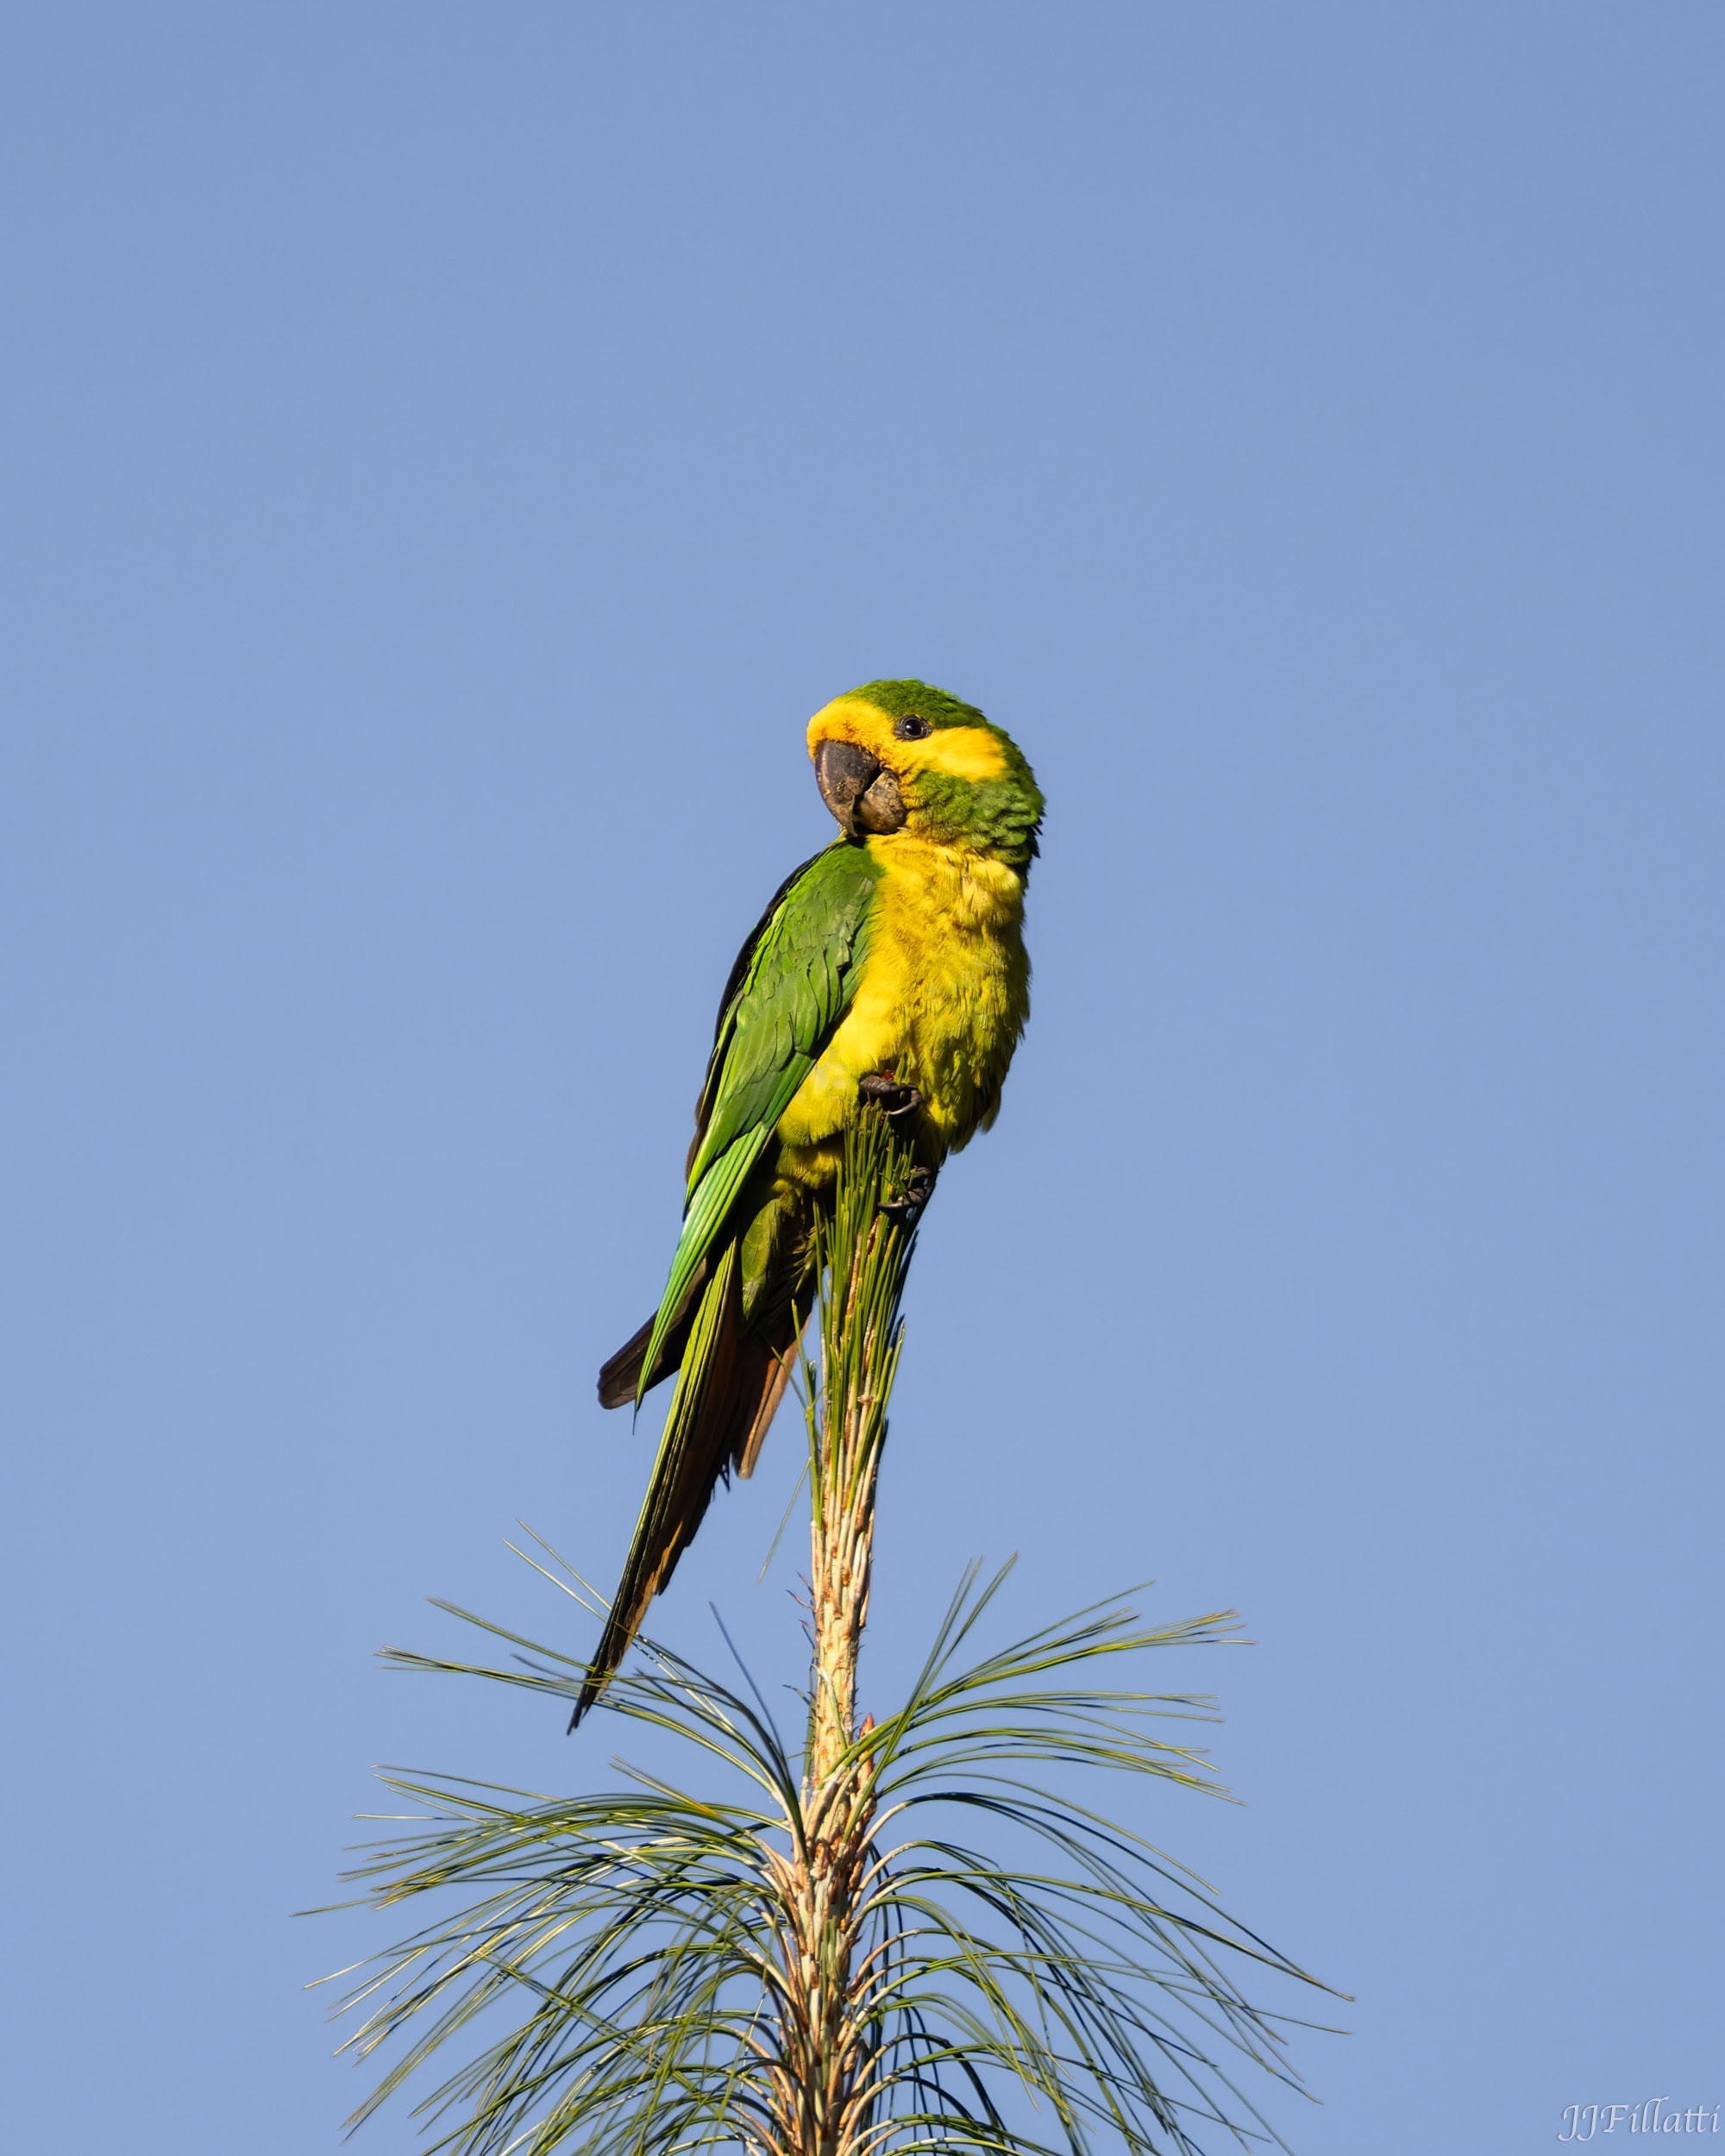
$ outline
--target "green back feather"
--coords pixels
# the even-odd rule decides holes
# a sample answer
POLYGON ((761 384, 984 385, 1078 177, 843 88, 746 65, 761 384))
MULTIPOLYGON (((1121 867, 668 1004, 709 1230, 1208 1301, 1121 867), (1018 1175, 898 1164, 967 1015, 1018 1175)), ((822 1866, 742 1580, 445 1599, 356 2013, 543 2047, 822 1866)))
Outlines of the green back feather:
POLYGON ((724 1231, 733 1206, 781 1117, 812 1070, 851 1001, 865 952, 869 918, 881 869, 865 845, 842 839, 815 857, 788 885, 754 939, 745 971, 722 1015, 701 1102, 701 1124, 689 1170, 684 1223, 642 1369, 647 1377, 697 1270, 724 1231))

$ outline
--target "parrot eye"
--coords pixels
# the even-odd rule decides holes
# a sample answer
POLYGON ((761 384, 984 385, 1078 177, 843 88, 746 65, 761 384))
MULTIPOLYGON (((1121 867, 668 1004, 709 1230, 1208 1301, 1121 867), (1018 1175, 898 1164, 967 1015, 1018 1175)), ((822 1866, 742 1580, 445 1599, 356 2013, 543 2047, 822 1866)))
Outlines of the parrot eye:
POLYGON ((903 741, 918 740, 929 736, 933 730, 930 723, 918 714, 907 713, 898 718, 894 728, 895 738, 903 741))

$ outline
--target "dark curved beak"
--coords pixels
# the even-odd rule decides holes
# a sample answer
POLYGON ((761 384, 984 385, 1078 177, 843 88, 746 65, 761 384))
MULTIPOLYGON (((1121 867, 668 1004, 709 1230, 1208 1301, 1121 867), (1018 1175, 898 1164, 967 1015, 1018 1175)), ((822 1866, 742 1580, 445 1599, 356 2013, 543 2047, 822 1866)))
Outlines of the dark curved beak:
POLYGON ((900 830, 906 816, 896 775, 867 751, 850 743, 831 740, 821 743, 813 757, 817 782, 825 805, 849 837, 856 837, 865 831, 883 834, 900 830))

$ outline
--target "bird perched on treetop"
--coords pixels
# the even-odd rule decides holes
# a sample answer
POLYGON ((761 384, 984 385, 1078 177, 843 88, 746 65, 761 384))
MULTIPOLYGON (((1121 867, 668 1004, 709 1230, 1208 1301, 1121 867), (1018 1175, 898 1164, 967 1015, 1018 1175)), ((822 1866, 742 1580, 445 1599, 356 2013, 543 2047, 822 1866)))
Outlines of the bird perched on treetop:
POLYGON ((687 1163, 685 1219, 659 1309, 600 1371, 599 1397, 606 1407, 635 1403, 673 1370, 679 1376, 623 1579, 570 1727, 592 1705, 699 1524, 721 1473, 750 1474, 785 1387, 816 1292, 811 1231, 836 1181, 845 1127, 864 1101, 875 1103, 912 1141, 917 1165, 906 1210, 919 1211, 945 1156, 994 1121, 1007 1069, 1027 1016, 1029 968, 1021 937, 1024 891, 1044 802, 1020 750, 977 709, 916 680, 875 681, 834 700, 811 720, 806 736, 819 788, 842 835, 787 879, 740 953, 725 985, 687 1163))

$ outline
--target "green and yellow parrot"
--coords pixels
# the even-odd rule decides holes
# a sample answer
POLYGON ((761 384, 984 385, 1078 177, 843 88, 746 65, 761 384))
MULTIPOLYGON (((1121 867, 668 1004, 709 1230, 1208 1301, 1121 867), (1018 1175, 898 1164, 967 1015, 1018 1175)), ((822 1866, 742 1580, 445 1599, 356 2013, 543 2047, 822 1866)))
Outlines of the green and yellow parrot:
POLYGON ((919 1208, 944 1157, 994 1120, 1009 1063, 1027 1017, 1029 968, 1021 937, 1024 893, 1044 804, 1027 762, 1011 739, 978 710, 917 680, 875 681, 835 699, 811 720, 806 736, 819 787, 842 835, 787 879, 738 956, 724 989, 687 1163, 684 1222, 658 1310, 600 1371, 598 1396, 606 1407, 634 1403, 674 1370, 678 1377, 631 1550, 571 1727, 596 1698, 699 1526, 721 1474, 749 1475, 785 1388, 816 1291, 810 1233, 837 1175, 845 1125, 865 1100, 877 1103, 913 1140, 918 1166, 908 1204, 919 1208))

